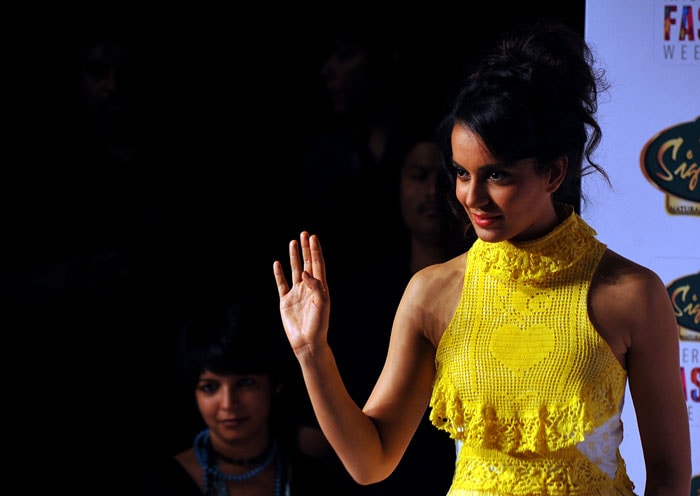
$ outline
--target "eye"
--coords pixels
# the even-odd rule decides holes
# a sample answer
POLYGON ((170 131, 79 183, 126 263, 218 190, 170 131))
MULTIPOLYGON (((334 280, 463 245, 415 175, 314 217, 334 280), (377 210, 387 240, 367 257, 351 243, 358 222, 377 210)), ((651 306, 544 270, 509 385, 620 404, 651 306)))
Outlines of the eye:
POLYGON ((256 380, 254 377, 250 376, 242 376, 237 382, 237 386, 242 387, 247 387, 252 386, 256 384, 256 380))
POLYGON ((424 182, 428 179, 429 175, 428 171, 424 169, 416 169, 408 174, 409 179, 416 182, 424 182))
POLYGON ((463 168, 462 167, 455 164, 453 168, 455 175, 460 178, 465 180, 469 178, 469 173, 463 168))
POLYGON ((208 381, 200 381, 197 386, 198 390, 206 394, 212 394, 216 392, 220 388, 220 384, 215 381, 206 380, 208 381))
POLYGON ((101 81, 105 79, 108 75, 111 68, 109 64, 105 61, 99 60, 91 60, 85 63, 84 70, 85 74, 89 77, 94 81, 101 81))
POLYGON ((495 182, 499 182, 504 181, 510 178, 510 174, 502 169, 493 169, 489 171, 487 176, 489 181, 495 182))

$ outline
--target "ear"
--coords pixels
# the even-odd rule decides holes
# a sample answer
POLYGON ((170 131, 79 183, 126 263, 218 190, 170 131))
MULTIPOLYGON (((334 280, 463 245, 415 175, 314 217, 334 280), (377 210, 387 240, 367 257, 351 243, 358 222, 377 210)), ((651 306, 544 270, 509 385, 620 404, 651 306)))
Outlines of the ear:
POLYGON ((565 179, 568 165, 568 157, 564 155, 553 161, 550 165, 548 173, 548 179, 547 192, 552 193, 552 194, 557 191, 565 179))

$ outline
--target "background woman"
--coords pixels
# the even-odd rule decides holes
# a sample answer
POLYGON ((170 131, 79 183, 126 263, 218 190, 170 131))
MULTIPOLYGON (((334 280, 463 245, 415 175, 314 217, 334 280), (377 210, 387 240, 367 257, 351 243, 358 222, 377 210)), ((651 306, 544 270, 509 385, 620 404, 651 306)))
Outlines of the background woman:
POLYGON ((194 392, 200 422, 192 446, 157 465, 146 475, 136 494, 161 495, 279 495, 313 494, 316 489, 328 490, 330 494, 342 494, 325 475, 326 471, 311 457, 301 454, 297 448, 296 398, 285 387, 290 383, 289 350, 280 346, 282 331, 278 318, 271 307, 249 298, 236 297, 203 304, 183 329, 179 342, 180 362, 183 384, 189 393, 194 392))

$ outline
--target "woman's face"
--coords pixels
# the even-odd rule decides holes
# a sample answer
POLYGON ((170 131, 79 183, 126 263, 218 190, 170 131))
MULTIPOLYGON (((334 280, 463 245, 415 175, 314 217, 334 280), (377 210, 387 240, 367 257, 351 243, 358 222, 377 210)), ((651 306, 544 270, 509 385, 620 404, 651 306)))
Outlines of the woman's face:
POLYGON ((452 130, 451 139, 453 164, 456 169, 456 196, 466 211, 479 238, 488 242, 497 242, 506 240, 521 241, 536 239, 550 231, 559 222, 551 197, 563 180, 566 170, 566 160, 561 159, 552 164, 546 173, 541 175, 536 172, 534 159, 525 159, 510 163, 499 162, 491 155, 477 135, 463 125, 456 124, 452 130))
POLYGON ((268 422, 271 412, 273 394, 269 377, 262 374, 236 375, 221 375, 205 370, 201 375, 195 391, 197 404, 203 419, 209 429, 213 443, 238 444, 249 443, 265 448, 269 439, 268 422))

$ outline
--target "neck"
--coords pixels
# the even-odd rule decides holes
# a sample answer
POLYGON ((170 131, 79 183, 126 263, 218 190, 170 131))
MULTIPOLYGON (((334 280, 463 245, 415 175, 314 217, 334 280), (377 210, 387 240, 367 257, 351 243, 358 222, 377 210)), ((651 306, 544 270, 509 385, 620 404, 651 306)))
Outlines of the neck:
POLYGON ((275 486, 274 492, 275 496, 281 495, 282 479, 282 465, 281 456, 278 451, 277 444, 274 440, 263 461, 242 473, 231 473, 222 471, 216 462, 210 458, 214 457, 209 435, 209 430, 205 429, 196 435, 193 445, 194 452, 198 462, 203 471, 202 482, 205 494, 228 494, 227 484, 241 482, 249 480, 265 472, 269 473, 269 468, 273 466, 275 486))
POLYGON ((211 446, 212 453, 215 458, 221 461, 234 465, 258 465, 264 461, 269 455, 273 445, 270 441, 264 449, 253 456, 243 457, 231 456, 214 447, 213 442, 211 446))

